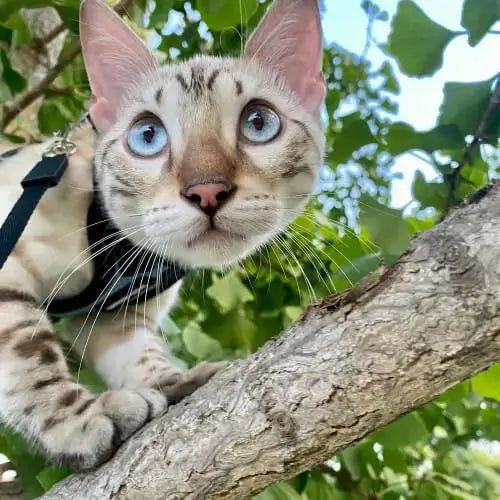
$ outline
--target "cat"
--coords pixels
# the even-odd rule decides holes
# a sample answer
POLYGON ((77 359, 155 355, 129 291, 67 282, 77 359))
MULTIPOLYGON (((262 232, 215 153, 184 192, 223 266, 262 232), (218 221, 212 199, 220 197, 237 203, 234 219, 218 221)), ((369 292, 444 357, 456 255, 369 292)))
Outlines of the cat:
MULTIPOLYGON (((48 295, 60 299, 80 293, 91 280, 94 272, 87 232, 87 215, 94 198, 121 234, 123 240, 185 267, 222 269, 237 263, 273 239, 303 210, 312 192, 323 157, 324 141, 320 114, 326 87, 321 71, 322 39, 317 0, 275 0, 246 44, 242 58, 197 56, 186 62, 161 66, 146 46, 116 13, 100 0, 83 0, 80 9, 80 34, 82 52, 92 94, 88 120, 73 127, 69 139, 77 146, 59 185, 45 193, 17 245, 0 272, 0 419, 34 443, 52 462, 78 470, 91 469, 107 460, 121 443, 150 419, 164 413, 169 402, 177 401, 203 384, 223 366, 217 363, 204 363, 183 372, 169 362, 167 348, 156 331, 160 313, 173 306, 180 283, 120 316, 105 312, 90 319, 78 316, 63 319, 65 331, 74 332, 74 346, 97 371, 110 389, 96 397, 72 378, 43 304, 48 295)), ((55 139, 30 145, 8 154, 0 164, 0 223, 5 218, 21 193, 20 181, 55 139)))

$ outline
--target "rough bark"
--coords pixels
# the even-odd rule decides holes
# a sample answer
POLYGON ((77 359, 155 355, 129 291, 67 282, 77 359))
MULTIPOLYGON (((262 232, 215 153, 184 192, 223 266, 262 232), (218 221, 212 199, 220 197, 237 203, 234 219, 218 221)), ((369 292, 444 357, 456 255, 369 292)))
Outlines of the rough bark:
POLYGON ((305 316, 277 340, 269 343, 248 359, 237 361, 189 398, 149 425, 123 445, 112 460, 94 472, 73 476, 55 486, 44 499, 164 499, 245 498, 277 480, 289 477, 314 466, 376 429, 430 400, 457 382, 482 370, 500 358, 500 185, 496 185, 468 205, 458 209, 440 225, 414 240, 410 250, 373 285, 364 290, 327 300, 309 309, 305 316))

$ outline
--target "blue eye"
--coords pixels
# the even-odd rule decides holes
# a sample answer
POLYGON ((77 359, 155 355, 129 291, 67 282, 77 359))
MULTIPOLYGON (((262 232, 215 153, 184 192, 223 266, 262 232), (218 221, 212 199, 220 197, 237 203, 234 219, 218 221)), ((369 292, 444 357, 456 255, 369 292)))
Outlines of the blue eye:
POLYGON ((127 140, 130 150, 137 155, 145 157, 151 157, 161 152, 166 147, 168 140, 167 131, 159 119, 154 117, 147 117, 136 122, 129 131, 127 140))
POLYGON ((281 129, 281 122, 279 116, 271 109, 265 105, 257 104, 253 104, 246 107, 241 116, 240 123, 240 132, 247 140, 253 143, 265 143, 270 141, 278 135, 281 129))

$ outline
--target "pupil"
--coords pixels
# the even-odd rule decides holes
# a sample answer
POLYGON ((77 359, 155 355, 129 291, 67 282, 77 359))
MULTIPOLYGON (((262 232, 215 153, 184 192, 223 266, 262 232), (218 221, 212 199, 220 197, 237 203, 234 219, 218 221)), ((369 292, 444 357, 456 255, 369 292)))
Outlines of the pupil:
POLYGON ((149 126, 144 130, 143 135, 144 139, 148 144, 152 142, 154 138, 155 134, 155 130, 153 126, 149 126))
POLYGON ((249 120, 256 130, 260 131, 264 128, 265 122, 264 118, 262 117, 261 113, 257 112, 254 112, 250 114, 249 120))

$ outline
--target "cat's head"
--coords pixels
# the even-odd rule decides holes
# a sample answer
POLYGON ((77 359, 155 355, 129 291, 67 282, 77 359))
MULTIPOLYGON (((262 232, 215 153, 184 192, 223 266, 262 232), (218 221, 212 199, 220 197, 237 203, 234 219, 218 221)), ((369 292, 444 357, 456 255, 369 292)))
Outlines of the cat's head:
POLYGON ((80 30, 84 59, 92 90, 90 115, 100 134, 95 160, 97 181, 107 211, 118 227, 133 241, 184 265, 221 267, 238 261, 280 233, 303 209, 313 189, 322 159, 324 143, 319 112, 326 90, 321 72, 322 50, 320 21, 317 0, 276 0, 249 41, 241 58, 197 57, 183 63, 161 66, 142 42, 116 14, 99 0, 84 0, 81 7, 80 30))

